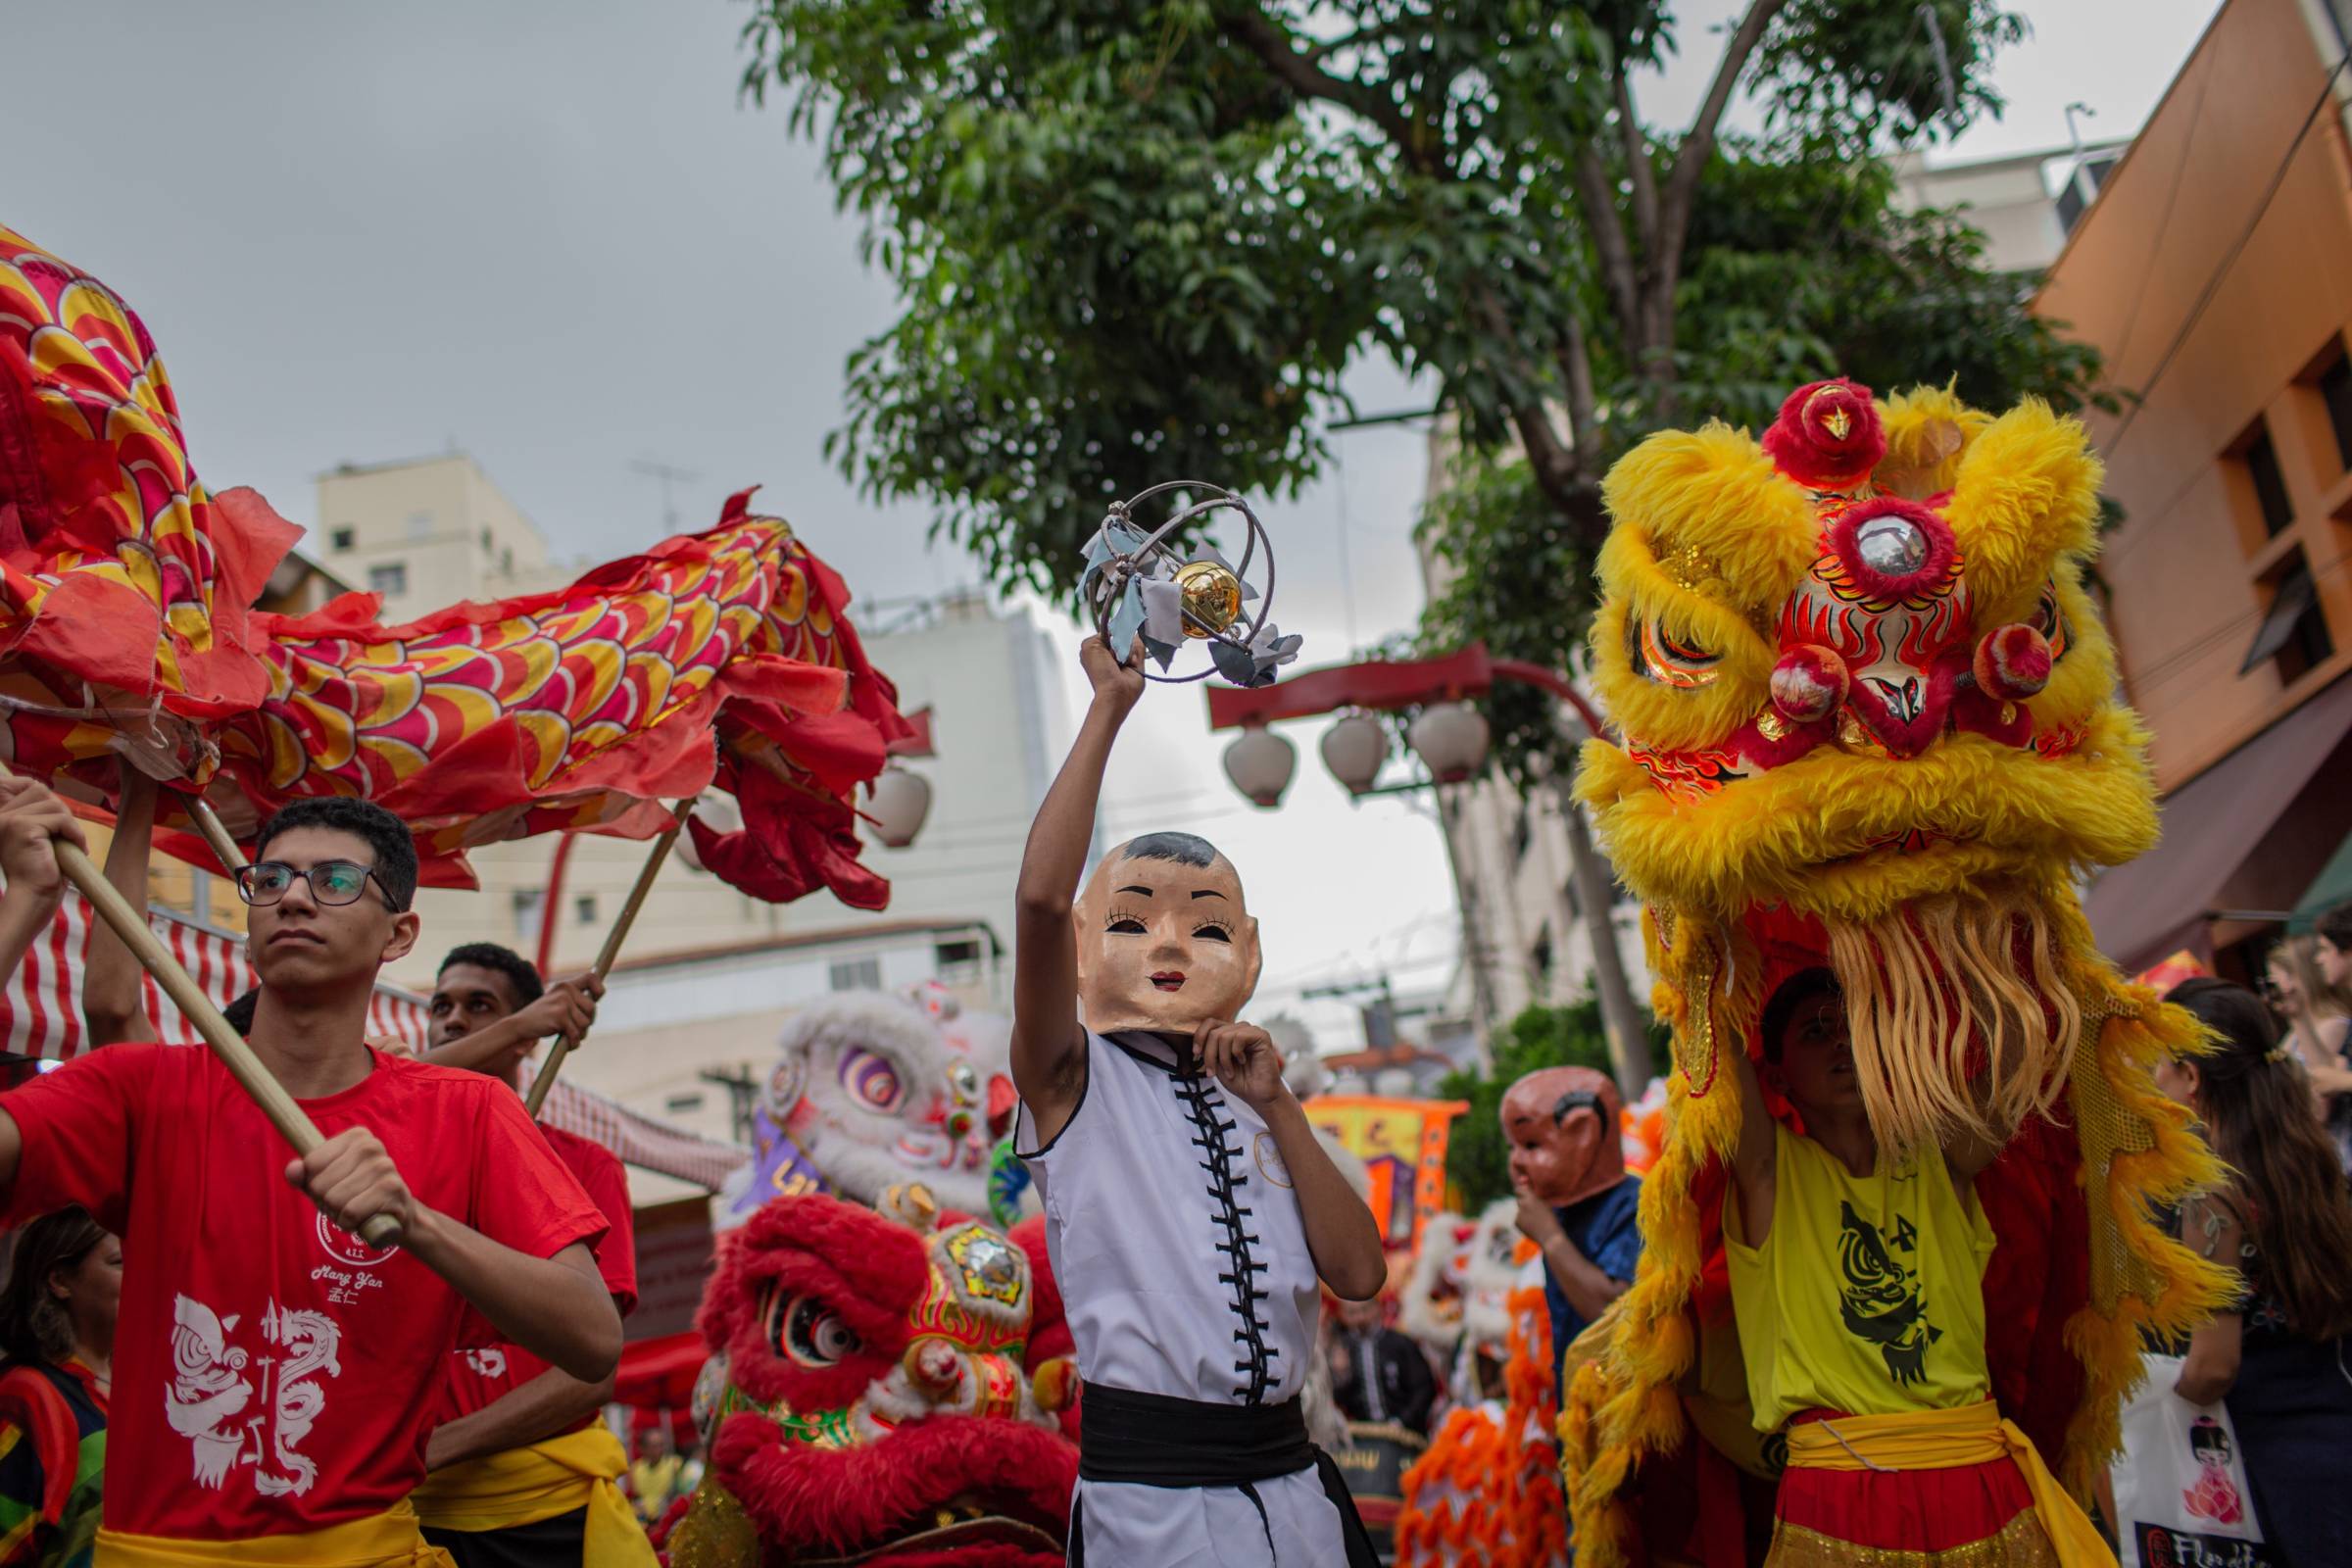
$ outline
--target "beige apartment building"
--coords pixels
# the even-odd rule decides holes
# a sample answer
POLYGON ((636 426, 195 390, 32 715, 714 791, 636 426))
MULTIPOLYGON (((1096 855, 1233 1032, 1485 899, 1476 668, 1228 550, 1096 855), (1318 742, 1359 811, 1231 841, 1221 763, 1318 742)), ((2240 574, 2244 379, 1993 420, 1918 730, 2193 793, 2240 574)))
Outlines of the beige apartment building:
POLYGON ((318 528, 309 545, 328 568, 357 587, 383 596, 382 620, 393 625, 462 601, 502 598, 554 585, 549 550, 541 533, 468 455, 454 451, 443 455, 372 465, 344 464, 317 478, 318 528))

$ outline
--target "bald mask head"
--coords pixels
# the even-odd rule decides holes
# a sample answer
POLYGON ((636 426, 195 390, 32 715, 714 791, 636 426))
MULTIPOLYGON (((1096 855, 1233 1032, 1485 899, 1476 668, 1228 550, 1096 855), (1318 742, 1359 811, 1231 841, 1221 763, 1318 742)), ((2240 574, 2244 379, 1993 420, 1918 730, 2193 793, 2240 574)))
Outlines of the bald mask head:
POLYGON ((1499 1106, 1502 1126, 1509 1148, 1509 1166, 1514 1185, 1524 1185, 1537 1199, 1552 1206, 1564 1206, 1612 1188, 1624 1178, 1619 1094, 1612 1079, 1592 1068, 1566 1066, 1541 1069, 1514 1082, 1499 1106))
POLYGON ((1109 853, 1089 880, 1074 910, 1079 995, 1085 1024, 1099 1033, 1137 1029, 1189 1033, 1203 1020, 1234 1020, 1253 993, 1261 966, 1256 924, 1247 911, 1239 877, 1231 863, 1204 841, 1184 834, 1162 833, 1138 838, 1109 853))

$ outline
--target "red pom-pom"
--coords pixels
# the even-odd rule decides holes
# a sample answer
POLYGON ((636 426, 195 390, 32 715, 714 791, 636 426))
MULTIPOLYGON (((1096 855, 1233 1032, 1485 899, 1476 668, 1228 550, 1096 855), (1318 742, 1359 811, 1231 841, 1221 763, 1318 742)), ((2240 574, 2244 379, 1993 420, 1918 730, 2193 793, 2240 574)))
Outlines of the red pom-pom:
POLYGON ((1783 474, 1797 482, 1818 489, 1843 488, 1866 478, 1885 455, 1886 443, 1883 425, 1870 389, 1842 377, 1800 386, 1784 402, 1774 424, 1766 431, 1761 444, 1783 474))
POLYGON ((1846 698, 1850 676, 1840 655, 1821 645, 1807 644, 1788 649, 1777 662, 1769 679, 1773 704, 1786 718, 1798 723, 1811 723, 1828 715, 1846 698))
POLYGON ((2002 702, 2022 702, 2041 693, 2049 680, 2053 662, 2050 647, 2042 633, 2028 624, 2009 624, 1994 629, 1980 640, 1971 665, 1977 685, 1989 697, 2002 702))

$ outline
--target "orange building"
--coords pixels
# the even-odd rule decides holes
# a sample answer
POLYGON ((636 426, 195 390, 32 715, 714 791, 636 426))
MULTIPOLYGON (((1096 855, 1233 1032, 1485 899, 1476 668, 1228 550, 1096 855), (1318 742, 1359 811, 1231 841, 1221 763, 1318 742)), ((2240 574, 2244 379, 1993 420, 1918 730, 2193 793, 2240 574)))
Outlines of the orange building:
POLYGON ((2124 521, 2107 540, 2100 567, 2128 696, 2149 721, 2166 834, 2157 851, 2094 883, 2087 907, 2103 948, 2130 971, 2184 947, 2239 976, 2352 829, 2352 147, 2344 16, 2339 0, 2227 0, 2162 102, 2071 234, 2033 307, 2104 352, 2109 382, 2128 396, 2123 412, 2089 418, 2124 521))

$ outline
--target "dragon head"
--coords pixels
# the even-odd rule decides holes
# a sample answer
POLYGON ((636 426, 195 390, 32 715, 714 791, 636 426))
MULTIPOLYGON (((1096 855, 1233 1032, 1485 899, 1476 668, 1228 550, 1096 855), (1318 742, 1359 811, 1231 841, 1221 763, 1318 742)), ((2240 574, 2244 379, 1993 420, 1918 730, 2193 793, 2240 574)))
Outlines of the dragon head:
POLYGON ((730 1238, 706 1295, 698 1325, 727 1380, 716 1401, 712 1471, 764 1543, 792 1543, 796 1564, 1044 1568, 1061 1561, 1077 1454, 1034 1397, 1022 1364, 1037 1286, 1027 1253, 999 1232, 968 1220, 925 1233, 830 1197, 776 1199, 730 1238))
POLYGON ((1613 468, 1604 490, 1614 522, 1598 562, 1604 599, 1592 635, 1595 682, 1623 738, 1586 746, 1578 793, 1595 811, 1622 878, 1650 905, 1661 975, 1731 995, 1733 1019, 1752 1028, 1770 967, 1830 962, 1844 986, 1858 1057, 1883 1068, 1871 1110, 1882 1137, 1908 1146, 1958 1123, 1996 1128, 2047 1103, 2055 1066, 2080 1022, 2054 954, 2074 950, 2073 871, 2126 860, 2152 843, 2157 826, 2138 719, 2115 700, 2114 653, 2082 582, 2094 546, 2100 468, 2081 424, 2033 400, 1995 418, 1930 388, 1878 405, 1868 389, 1840 379, 1798 389, 1761 442, 1721 424, 1651 436, 1613 468), (1959 1048, 1927 1066, 1897 1062, 1893 1039, 1923 1004, 1939 1010, 1959 1048), (1968 1103, 1969 1051, 1991 1043, 2014 1054, 1990 1120, 1968 1103))

